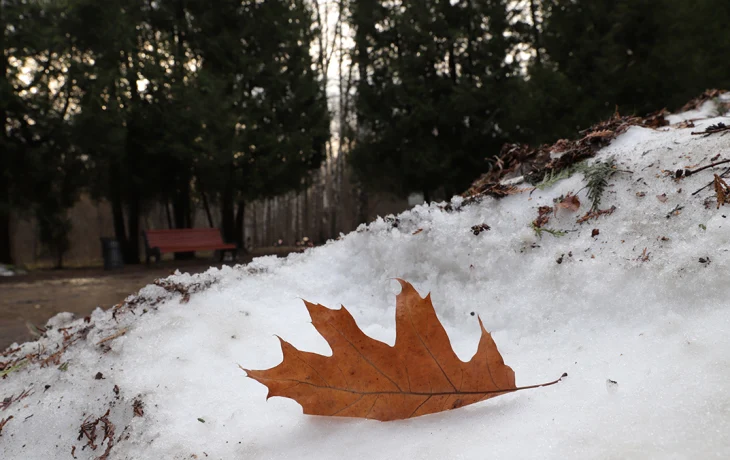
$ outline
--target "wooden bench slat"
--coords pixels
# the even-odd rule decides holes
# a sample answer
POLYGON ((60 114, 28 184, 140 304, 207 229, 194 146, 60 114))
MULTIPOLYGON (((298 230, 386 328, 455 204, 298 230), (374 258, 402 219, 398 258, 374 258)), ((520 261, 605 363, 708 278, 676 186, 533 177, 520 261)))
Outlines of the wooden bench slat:
POLYGON ((197 246, 158 246, 160 252, 165 253, 186 252, 197 251, 220 250, 226 249, 231 250, 236 249, 236 245, 227 244, 225 245, 197 246))
POLYGON ((148 230, 144 232, 147 252, 147 260, 149 264, 150 255, 154 255, 159 261, 159 255, 164 253, 189 252, 208 250, 232 251, 235 259, 236 245, 224 242, 219 229, 213 228, 200 228, 196 229, 172 229, 148 230))

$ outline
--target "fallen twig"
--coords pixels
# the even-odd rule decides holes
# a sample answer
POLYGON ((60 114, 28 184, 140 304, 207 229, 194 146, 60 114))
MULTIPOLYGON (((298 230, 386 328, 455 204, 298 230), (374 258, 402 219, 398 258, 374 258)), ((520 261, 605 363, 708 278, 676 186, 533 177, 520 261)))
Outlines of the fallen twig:
POLYGON ((694 174, 712 167, 730 162, 730 159, 727 159, 712 163, 708 165, 698 168, 694 170, 686 169, 682 170, 680 169, 676 171, 675 176, 676 178, 687 177, 694 174))
POLYGON ((6 419, 4 419, 0 420, 0 435, 2 434, 2 430, 6 423, 15 417, 11 415, 11 416, 6 419))
POLYGON ((127 328, 123 328, 114 334, 103 339, 98 342, 97 345, 100 345, 104 343, 115 339, 119 337, 125 335, 128 330, 127 328))
MULTIPOLYGON (((714 180, 710 182, 704 186, 697 190, 691 194, 693 196, 699 193, 703 190, 709 187, 714 185, 715 181, 714 180)), ((719 175, 719 177, 724 178, 729 172, 730 174, 730 168, 727 168, 723 173, 719 175)))
POLYGON ((699 132, 691 132, 692 135, 705 135, 704 137, 720 132, 726 131, 730 131, 730 126, 720 122, 719 123, 706 127, 705 131, 699 132))

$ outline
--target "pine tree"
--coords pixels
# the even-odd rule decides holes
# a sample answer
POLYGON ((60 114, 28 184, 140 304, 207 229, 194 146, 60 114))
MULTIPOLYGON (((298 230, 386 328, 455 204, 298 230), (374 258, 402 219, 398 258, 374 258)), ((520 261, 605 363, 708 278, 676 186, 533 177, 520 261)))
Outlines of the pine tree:
POLYGON ((243 246, 243 214, 247 200, 274 196, 300 188, 310 171, 319 167, 323 159, 324 144, 329 136, 329 120, 324 89, 315 71, 309 49, 318 31, 312 29, 312 6, 301 0, 272 0, 244 4, 234 1, 220 2, 217 8, 212 9, 202 4, 190 11, 197 37, 191 37, 195 51, 200 57, 202 65, 199 72, 200 89, 205 95, 202 142, 208 154, 201 159, 198 169, 198 177, 206 192, 217 195, 221 205, 221 220, 224 237, 243 246))
POLYGON ((497 153, 506 133, 499 121, 504 114, 500 108, 504 92, 510 86, 515 75, 506 57, 514 45, 507 36, 507 2, 496 0, 476 0, 455 2, 431 0, 420 3, 353 1, 352 26, 355 31, 356 56, 360 74, 356 104, 360 136, 352 156, 352 164, 359 177, 372 188, 403 194, 421 191, 427 201, 437 190, 446 196, 461 190, 488 166, 484 159, 497 153))

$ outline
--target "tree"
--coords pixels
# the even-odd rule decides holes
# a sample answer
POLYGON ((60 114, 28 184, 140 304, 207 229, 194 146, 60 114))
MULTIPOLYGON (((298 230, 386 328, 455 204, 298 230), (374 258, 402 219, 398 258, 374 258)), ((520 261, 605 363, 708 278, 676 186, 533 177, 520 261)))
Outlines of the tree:
POLYGON ((10 212, 34 213, 39 223, 41 241, 55 256, 57 268, 62 266, 63 255, 68 248, 69 222, 65 214, 76 200, 82 183, 84 167, 80 155, 71 145, 65 125, 71 116, 78 93, 75 83, 72 57, 59 29, 63 16, 58 6, 21 2, 3 2, 0 15, 4 56, 0 65, 3 70, 0 80, 0 117, 4 120, 0 141, 3 152, 0 169, 0 262, 11 262, 9 222, 10 212))
POLYGON ((355 34, 356 59, 360 74, 356 104, 360 135, 352 155, 352 164, 360 178, 373 189, 390 191, 403 195, 412 192, 422 192, 427 202, 435 191, 440 190, 446 195, 462 190, 486 167, 485 157, 496 154, 508 132, 500 123, 504 113, 501 108, 503 97, 515 76, 515 68, 506 58, 515 44, 506 32, 509 26, 506 0, 465 0, 456 2, 437 0, 415 3, 359 0, 353 2, 351 19, 355 34))
POLYGON ((312 27, 312 11, 309 4, 301 0, 272 0, 265 2, 242 2, 229 0, 212 9, 201 3, 189 6, 194 33, 189 38, 194 54, 200 58, 200 68, 197 75, 201 91, 205 96, 202 111, 201 146, 207 153, 196 165, 197 178, 207 192, 217 194, 221 205, 221 220, 224 237, 244 247, 243 218, 246 200, 275 196, 301 187, 308 173, 319 166, 323 158, 324 145, 329 136, 329 121, 324 88, 315 71, 309 49, 318 31, 312 27))
POLYGON ((541 50, 541 60, 535 58, 529 67, 528 78, 521 85, 521 90, 513 95, 514 104, 522 109, 514 116, 513 123, 521 126, 519 138, 533 142, 548 142, 556 137, 569 136, 618 110, 622 113, 644 114, 664 108, 677 109, 688 100, 708 88, 715 87, 725 88, 730 84, 730 76, 723 66, 716 65, 723 56, 730 56, 730 39, 715 26, 730 16, 730 6, 725 2, 714 1, 689 4, 675 0, 641 1, 619 0, 543 0, 530 3, 540 22, 531 35, 524 34, 522 38, 541 50))

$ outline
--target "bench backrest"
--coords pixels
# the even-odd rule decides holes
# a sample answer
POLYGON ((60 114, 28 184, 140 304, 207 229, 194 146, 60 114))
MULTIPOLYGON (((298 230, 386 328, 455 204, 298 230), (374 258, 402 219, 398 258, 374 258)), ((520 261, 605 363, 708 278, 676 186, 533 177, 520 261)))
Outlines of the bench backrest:
POLYGON ((151 230, 145 231, 147 244, 149 248, 161 248, 168 247, 183 248, 201 246, 212 246, 224 244, 220 231, 215 228, 198 228, 194 229, 173 229, 151 230))

